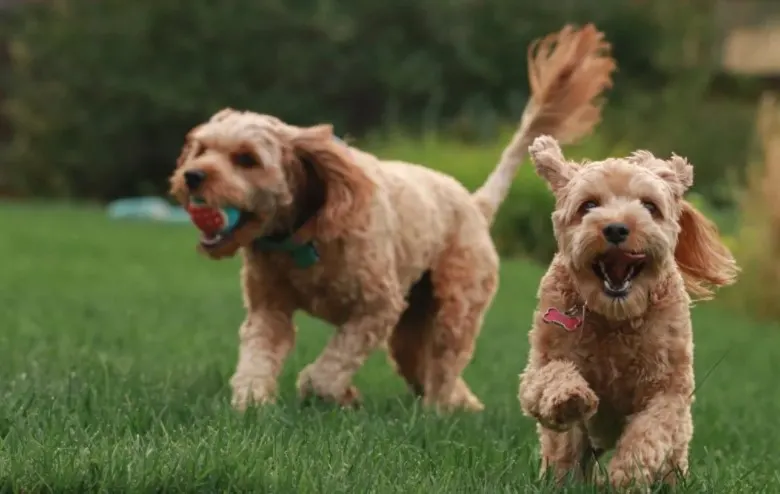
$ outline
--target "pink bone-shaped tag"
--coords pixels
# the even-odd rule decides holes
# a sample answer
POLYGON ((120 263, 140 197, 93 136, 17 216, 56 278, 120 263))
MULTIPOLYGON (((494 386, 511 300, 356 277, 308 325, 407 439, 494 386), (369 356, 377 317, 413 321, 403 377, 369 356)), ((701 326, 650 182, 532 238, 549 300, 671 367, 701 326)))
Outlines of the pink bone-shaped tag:
POLYGON ((549 323, 557 325, 568 331, 575 331, 581 326, 583 321, 582 317, 573 316, 563 313, 556 308, 552 307, 547 309, 543 316, 543 322, 549 323))

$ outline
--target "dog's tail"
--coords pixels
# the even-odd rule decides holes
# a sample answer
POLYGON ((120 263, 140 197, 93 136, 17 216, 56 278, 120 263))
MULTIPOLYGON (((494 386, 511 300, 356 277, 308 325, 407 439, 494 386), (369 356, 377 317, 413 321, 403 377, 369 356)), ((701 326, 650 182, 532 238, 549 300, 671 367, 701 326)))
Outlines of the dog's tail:
POLYGON ((519 167, 523 161, 528 147, 537 136, 546 134, 554 137, 563 144, 571 143, 589 134, 601 118, 601 104, 599 97, 604 90, 612 86, 611 74, 616 68, 616 61, 610 56, 611 46, 591 23, 578 30, 567 24, 561 31, 533 41, 528 50, 528 71, 531 97, 526 105, 518 129, 502 153, 499 163, 482 186, 473 195, 475 202, 488 220, 492 222, 499 207, 506 197, 519 167))

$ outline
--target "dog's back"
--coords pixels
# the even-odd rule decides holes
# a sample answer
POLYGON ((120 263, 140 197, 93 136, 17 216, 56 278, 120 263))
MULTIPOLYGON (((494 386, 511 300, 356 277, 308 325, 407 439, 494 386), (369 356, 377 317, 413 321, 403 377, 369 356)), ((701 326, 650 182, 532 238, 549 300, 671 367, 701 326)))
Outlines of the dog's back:
POLYGON ((352 148, 351 152, 355 161, 377 185, 373 206, 376 212, 373 216, 374 234, 390 239, 395 248, 401 278, 417 279, 424 271, 428 270, 446 247, 459 238, 480 246, 488 252, 495 252, 490 235, 489 226, 470 193, 458 180, 444 173, 416 164, 395 160, 381 160, 370 153, 352 148))

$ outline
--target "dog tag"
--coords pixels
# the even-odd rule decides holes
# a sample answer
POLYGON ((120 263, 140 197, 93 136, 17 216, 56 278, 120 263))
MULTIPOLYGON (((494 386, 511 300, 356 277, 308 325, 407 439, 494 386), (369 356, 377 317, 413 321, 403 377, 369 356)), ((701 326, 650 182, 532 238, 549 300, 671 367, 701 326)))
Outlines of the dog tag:
POLYGON ((583 317, 572 315, 570 314, 573 310, 568 311, 564 313, 553 307, 547 309, 543 316, 543 322, 550 323, 556 325, 570 332, 577 330, 583 324, 583 317))

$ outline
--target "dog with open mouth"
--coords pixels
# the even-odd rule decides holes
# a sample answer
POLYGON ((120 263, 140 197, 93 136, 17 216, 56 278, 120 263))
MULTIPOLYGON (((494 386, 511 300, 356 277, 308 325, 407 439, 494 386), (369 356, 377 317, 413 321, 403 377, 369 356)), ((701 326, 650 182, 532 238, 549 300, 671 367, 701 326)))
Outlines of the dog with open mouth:
POLYGON ((521 376, 519 398, 523 412, 536 419, 541 446, 542 470, 561 480, 571 475, 592 481, 599 455, 610 448, 615 452, 607 468, 608 480, 618 488, 634 483, 645 487, 655 482, 673 483, 688 470, 688 447, 693 431, 691 415, 694 388, 693 351, 690 305, 693 298, 710 298, 713 288, 734 283, 738 270, 732 255, 720 240, 713 224, 682 197, 693 182, 693 167, 679 155, 664 161, 643 150, 626 157, 580 164, 566 160, 555 138, 541 135, 529 148, 537 171, 555 195, 556 207, 552 217, 558 250, 539 286, 539 304, 529 337, 531 347, 528 362, 521 376))
POLYGON ((484 407, 460 376, 471 358, 484 316, 497 289, 499 258, 488 230, 534 137, 550 133, 569 143, 590 132, 600 118, 599 96, 610 84, 615 65, 602 34, 590 24, 579 30, 569 26, 532 44, 528 58, 531 95, 518 128, 486 183, 473 194, 452 177, 416 164, 382 159, 335 138, 331 125, 295 126, 270 115, 225 108, 189 132, 171 179, 171 193, 188 211, 202 233, 197 249, 212 259, 228 258, 240 252, 243 259, 242 282, 247 317, 241 327, 238 364, 231 381, 234 406, 238 409, 275 400, 278 374, 295 341, 294 313, 301 310, 336 327, 336 332, 317 359, 300 372, 297 385, 301 397, 315 396, 344 406, 357 404, 359 394, 351 379, 373 351, 385 347, 392 363, 424 405, 443 411, 455 409, 480 410, 484 407))

